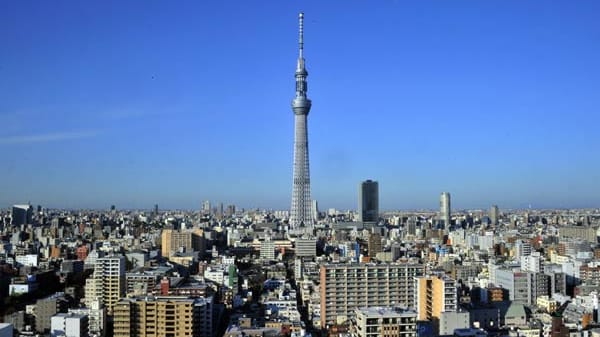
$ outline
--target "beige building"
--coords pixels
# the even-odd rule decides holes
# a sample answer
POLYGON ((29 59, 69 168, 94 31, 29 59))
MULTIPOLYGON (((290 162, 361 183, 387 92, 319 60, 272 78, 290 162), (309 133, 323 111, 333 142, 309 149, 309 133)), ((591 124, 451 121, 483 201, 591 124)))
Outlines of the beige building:
POLYGON ((109 256, 111 257, 98 258, 95 262, 94 267, 94 271, 91 277, 86 280, 85 291, 85 300, 86 304, 90 304, 98 298, 107 309, 108 314, 111 314, 113 305, 118 302, 120 298, 124 296, 126 287, 125 276, 125 256, 109 256))
POLYGON ((356 308, 356 322, 354 327, 354 331, 357 337, 417 337, 417 313, 414 311, 388 307, 369 307, 365 308, 356 308))
POLYGON ((162 297, 142 297, 121 299, 114 307, 114 337, 136 337, 140 336, 149 337, 211 337, 213 332, 212 319, 212 298, 192 298, 176 296, 166 296, 162 297))
POLYGON ((552 313, 556 311, 558 308, 558 302, 550 298, 546 295, 541 296, 537 297, 536 302, 537 307, 544 310, 544 311, 548 313, 552 313))
POLYGON ((419 320, 425 320, 432 321, 438 332, 439 330, 439 323, 443 313, 457 312, 458 307, 457 288, 455 280, 445 275, 441 276, 427 276, 415 278, 415 302, 419 320))
POLYGON ((172 256, 176 252, 182 249, 186 252, 199 251, 203 252, 205 249, 205 243, 202 229, 198 229, 182 231, 178 231, 170 229, 163 229, 161 236, 161 252, 163 257, 168 258, 172 256))
POLYGON ((412 263, 370 264, 327 264, 321 265, 320 270, 321 327, 346 321, 355 315, 355 309, 359 307, 383 306, 392 307, 397 306, 414 307, 414 278, 423 274, 423 265, 412 263))

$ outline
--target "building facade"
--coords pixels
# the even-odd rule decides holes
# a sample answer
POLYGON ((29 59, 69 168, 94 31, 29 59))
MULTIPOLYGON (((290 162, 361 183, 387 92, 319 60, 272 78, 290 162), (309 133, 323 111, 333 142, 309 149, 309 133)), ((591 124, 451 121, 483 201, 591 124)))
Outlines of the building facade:
POLYGON ((91 303, 95 300, 100 299, 110 315, 112 308, 125 294, 126 287, 125 270, 125 256, 110 256, 108 257, 98 258, 95 262, 94 267, 94 271, 91 277, 86 280, 85 291, 86 303, 91 303))
POLYGON ((361 182, 359 186, 358 207, 359 222, 378 222, 379 212, 379 200, 378 181, 368 180, 361 182))
POLYGON ((448 228, 450 226, 451 222, 451 200, 450 193, 448 192, 442 192, 440 196, 440 219, 444 228, 448 228))
POLYGON ((123 337, 158 336, 171 337, 213 337, 212 315, 213 307, 211 298, 193 298, 173 296, 165 296, 163 297, 140 297, 123 299, 116 304, 114 310, 114 337, 123 337))
POLYGON ((365 308, 357 308, 355 312, 356 318, 355 330, 357 337, 413 337, 417 336, 417 313, 411 310, 388 307, 367 307, 365 308))
POLYGON ((397 306, 414 307, 414 278, 423 274, 424 265, 409 263, 379 264, 322 264, 320 269, 321 326, 323 327, 350 319, 355 315, 355 309, 359 307, 386 306, 397 306))
POLYGON ((444 313, 455 313, 458 309, 458 297, 457 284, 455 280, 445 275, 443 276, 433 276, 419 277, 415 278, 415 302, 419 320, 423 320, 432 321, 438 334, 440 330, 440 321, 444 313))

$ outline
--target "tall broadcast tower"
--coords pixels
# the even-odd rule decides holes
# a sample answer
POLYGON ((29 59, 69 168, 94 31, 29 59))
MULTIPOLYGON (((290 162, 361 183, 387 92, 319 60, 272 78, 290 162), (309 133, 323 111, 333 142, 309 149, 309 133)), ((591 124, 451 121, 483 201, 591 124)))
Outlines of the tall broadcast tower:
POLYGON ((312 214, 312 207, 310 191, 310 177, 308 147, 307 122, 307 117, 311 107, 311 100, 307 98, 307 78, 308 74, 305 67, 305 61, 303 55, 303 27, 304 13, 299 13, 299 54, 295 73, 296 89, 295 97, 292 102, 292 108, 294 113, 295 119, 294 157, 293 168, 293 186, 291 210, 290 225, 291 229, 296 229, 301 226, 312 227, 313 223, 312 214))

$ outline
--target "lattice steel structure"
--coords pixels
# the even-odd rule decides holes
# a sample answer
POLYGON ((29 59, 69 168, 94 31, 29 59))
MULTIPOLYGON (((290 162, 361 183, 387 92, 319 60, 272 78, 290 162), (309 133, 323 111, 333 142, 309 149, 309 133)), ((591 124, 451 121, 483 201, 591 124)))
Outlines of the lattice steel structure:
POLYGON ((313 225, 312 210, 312 204, 310 192, 310 179, 308 145, 307 124, 307 117, 311 107, 311 100, 307 98, 307 79, 308 73, 305 67, 305 61, 303 55, 303 22, 304 16, 301 12, 299 15, 299 54, 295 73, 296 89, 295 97, 292 102, 292 107, 295 117, 294 158, 293 169, 293 186, 291 210, 290 223, 291 228, 294 229, 303 226, 309 227, 313 225))

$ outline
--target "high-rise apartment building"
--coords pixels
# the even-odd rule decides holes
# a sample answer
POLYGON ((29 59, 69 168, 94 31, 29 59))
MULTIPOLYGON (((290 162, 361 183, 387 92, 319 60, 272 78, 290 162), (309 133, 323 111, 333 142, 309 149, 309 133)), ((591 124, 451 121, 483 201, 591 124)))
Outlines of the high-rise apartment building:
POLYGON ((366 307, 366 308, 356 308, 356 323, 355 325, 357 337, 413 337, 417 336, 417 314, 414 310, 386 307, 366 307))
POLYGON ((320 268, 321 325, 324 329, 328 325, 333 324, 340 319, 345 320, 349 319, 355 315, 355 308, 362 307, 385 306, 389 307, 399 306, 414 307, 414 278, 423 274, 424 267, 420 264, 411 263, 375 264, 323 264, 320 268))
POLYGON ((94 271, 91 277, 86 280, 85 291, 86 303, 92 303, 95 299, 100 299, 106 308, 108 313, 112 313, 112 308, 125 294, 126 287, 125 272, 125 256, 110 256, 108 257, 98 258, 95 262, 94 267, 94 271))
POLYGON ((307 79, 308 73, 305 66, 305 60, 303 56, 303 20, 304 16, 301 12, 299 15, 299 54, 295 73, 296 87, 296 92, 295 97, 292 102, 292 107, 295 118, 294 154, 293 171, 293 185, 290 222, 291 229, 295 229, 301 226, 306 226, 312 229, 313 217, 311 204, 309 158, 308 145, 307 119, 311 106, 311 101, 307 96, 307 79))
POLYGON ((147 297, 125 298, 118 302, 114 308, 114 337, 145 337, 149 336, 180 337, 213 337, 212 313, 213 309, 212 298, 192 298, 176 296, 165 296, 163 297, 147 297))
POLYGON ((360 183, 359 187, 358 206, 358 213, 360 222, 377 222, 379 215, 379 200, 378 181, 367 180, 360 183))
POLYGON ((183 249, 186 252, 197 251, 204 252, 205 248, 205 243, 203 230, 201 229, 186 230, 180 231, 169 229, 163 229, 161 236, 161 253, 163 257, 168 258, 174 253, 183 249))
POLYGON ((427 276, 415 278, 415 302, 419 320, 426 320, 433 321, 435 326, 440 320, 442 313, 449 312, 456 312, 458 308, 458 294, 456 281, 448 276, 445 275, 441 276, 427 276))
POLYGON ((451 200, 450 193, 448 192, 442 192, 440 196, 440 219, 444 228, 448 229, 451 223, 451 200))

